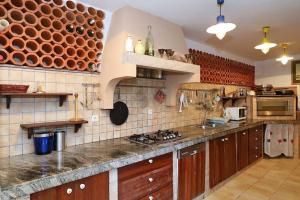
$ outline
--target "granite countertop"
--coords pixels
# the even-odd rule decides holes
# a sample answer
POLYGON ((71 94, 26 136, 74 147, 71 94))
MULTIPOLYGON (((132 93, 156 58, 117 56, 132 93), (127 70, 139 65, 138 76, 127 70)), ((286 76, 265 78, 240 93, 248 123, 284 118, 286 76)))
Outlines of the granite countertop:
MULTIPOLYGON (((149 146, 132 143, 122 138, 80 145, 68 148, 63 152, 54 152, 48 155, 40 156, 32 154, 21 155, 8 158, 0 159, 0 200, 12 199, 28 195, 40 191, 100 173, 114 168, 118 168, 133 163, 174 151, 202 142, 222 136, 234 132, 239 131, 266 123, 261 120, 253 120, 240 123, 230 123, 224 126, 204 130, 199 126, 190 126, 174 128, 182 133, 182 139, 176 141, 158 145, 153 145, 149 146)), ((287 121, 280 121, 280 123, 290 123, 287 121)), ((267 123, 277 123, 271 121, 267 123)))

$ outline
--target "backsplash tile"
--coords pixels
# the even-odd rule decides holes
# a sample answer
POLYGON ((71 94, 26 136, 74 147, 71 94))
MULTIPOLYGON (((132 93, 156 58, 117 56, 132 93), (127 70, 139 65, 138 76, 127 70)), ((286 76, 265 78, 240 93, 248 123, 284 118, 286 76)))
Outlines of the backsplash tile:
MULTIPOLYGON (((88 108, 84 107, 85 101, 85 89, 81 83, 99 83, 101 75, 85 73, 79 73, 48 70, 36 70, 28 68, 16 68, 0 66, 0 83, 5 84, 26 84, 30 85, 29 92, 35 91, 38 85, 42 85, 45 91, 50 92, 67 92, 79 94, 79 117, 86 119, 90 122, 84 125, 77 133, 74 133, 74 127, 65 127, 61 129, 66 131, 66 142, 67 146, 71 146, 115 138, 124 137, 131 135, 154 131, 161 129, 166 129, 199 123, 203 120, 203 112, 192 105, 185 109, 182 113, 178 113, 178 106, 174 107, 168 107, 164 103, 160 104, 153 99, 159 87, 163 90, 165 82, 160 80, 136 79, 129 79, 119 84, 134 84, 140 87, 116 87, 114 101, 118 101, 118 91, 120 91, 120 100, 124 101, 128 106, 130 114, 126 123, 120 126, 116 126, 111 123, 109 116, 109 110, 100 110, 100 101, 96 98, 101 96, 99 93, 99 88, 88 88, 87 93, 89 105, 92 97, 94 100, 93 104, 88 106, 88 108), (99 122, 91 122, 92 115, 99 115, 99 122), (150 108, 152 111, 152 115, 147 114, 150 108), (141 87, 142 86, 151 86, 149 87, 141 87)), ((23 99, 13 98, 10 109, 6 109, 6 103, 4 98, 0 98, 0 157, 4 157, 30 153, 34 152, 33 140, 27 138, 27 132, 20 128, 20 123, 28 123, 63 120, 67 120, 74 117, 74 97, 70 96, 63 106, 59 107, 58 99, 54 99, 33 98, 23 99)), ((209 88, 214 88, 218 86, 207 84, 189 84, 182 87, 196 89, 209 88)), ((209 115, 220 115, 223 106, 219 106, 215 112, 209 115)), ((227 92, 233 91, 238 88, 234 86, 228 86, 227 92)))

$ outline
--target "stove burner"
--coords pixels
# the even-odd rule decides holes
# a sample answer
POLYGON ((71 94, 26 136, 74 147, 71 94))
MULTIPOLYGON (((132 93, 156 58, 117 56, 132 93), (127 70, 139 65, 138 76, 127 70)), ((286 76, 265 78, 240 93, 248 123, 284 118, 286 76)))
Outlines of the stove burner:
POLYGON ((177 131, 169 130, 158 130, 158 131, 153 133, 147 134, 135 134, 131 136, 128 137, 128 140, 139 143, 144 144, 154 144, 165 143, 165 142, 177 140, 181 138, 181 134, 177 131))

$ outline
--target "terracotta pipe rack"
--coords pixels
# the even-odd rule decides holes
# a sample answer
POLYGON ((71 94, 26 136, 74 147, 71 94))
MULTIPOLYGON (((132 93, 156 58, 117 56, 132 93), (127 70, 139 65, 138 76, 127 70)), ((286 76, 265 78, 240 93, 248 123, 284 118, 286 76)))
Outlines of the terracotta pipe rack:
POLYGON ((90 64, 94 68, 98 63, 98 56, 101 52, 103 48, 102 40, 103 36, 102 30, 103 24, 104 12, 91 7, 87 7, 81 3, 76 3, 71 0, 67 0, 64 4, 64 0, 0 0, 0 18, 7 18, 11 25, 0 36, 0 42, 1 54, 5 59, 0 63, 6 63, 16 65, 26 65, 32 67, 39 67, 86 71, 91 70, 90 64), (69 26, 73 26, 70 32, 69 26))
POLYGON ((31 67, 35 67, 40 64, 40 59, 38 55, 34 53, 29 53, 27 54, 26 55, 26 65, 31 67))

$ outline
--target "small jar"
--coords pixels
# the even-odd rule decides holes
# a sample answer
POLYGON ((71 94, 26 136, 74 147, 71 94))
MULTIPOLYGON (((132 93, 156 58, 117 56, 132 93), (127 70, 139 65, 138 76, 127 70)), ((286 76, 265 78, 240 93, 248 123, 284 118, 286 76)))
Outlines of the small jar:
POLYGON ((144 55, 145 53, 145 47, 142 41, 140 40, 138 40, 137 44, 135 46, 135 53, 144 55))

